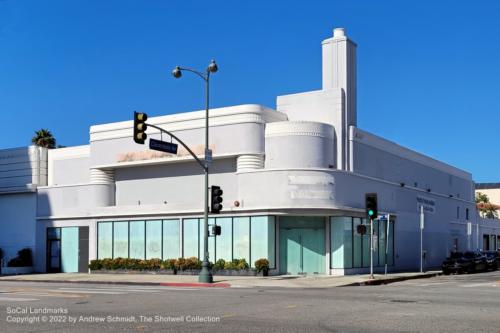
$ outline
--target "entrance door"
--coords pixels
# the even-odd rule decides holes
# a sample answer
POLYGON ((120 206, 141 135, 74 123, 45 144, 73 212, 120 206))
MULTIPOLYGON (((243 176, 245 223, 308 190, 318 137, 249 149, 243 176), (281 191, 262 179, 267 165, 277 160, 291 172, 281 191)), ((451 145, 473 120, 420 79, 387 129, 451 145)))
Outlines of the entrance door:
POLYGON ((66 272, 88 272, 88 243, 89 227, 65 227, 61 228, 47 228, 47 251, 46 256, 47 260, 46 264, 47 272, 51 273, 66 272))
POLYGON ((290 274, 294 275, 301 274, 324 274, 326 262, 325 259, 325 237, 324 220, 322 217, 318 218, 304 217, 285 217, 280 219, 280 274, 290 274))
POLYGON ((61 249, 61 241, 59 240, 48 240, 47 249, 47 272, 52 273, 57 273, 61 271, 60 255, 61 249))

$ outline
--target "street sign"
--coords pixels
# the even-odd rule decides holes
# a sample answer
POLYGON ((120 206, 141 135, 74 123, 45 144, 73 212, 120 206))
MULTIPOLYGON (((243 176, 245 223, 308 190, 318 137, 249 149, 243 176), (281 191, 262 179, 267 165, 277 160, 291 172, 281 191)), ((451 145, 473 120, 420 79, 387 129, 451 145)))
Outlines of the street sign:
POLYGON ((209 164, 213 163, 212 162, 212 150, 210 149, 206 149, 205 152, 205 161, 209 164))
POLYGON ((167 142, 162 141, 151 138, 149 142, 149 148, 151 149, 160 151, 173 154, 177 154, 177 151, 178 145, 173 143, 167 142))

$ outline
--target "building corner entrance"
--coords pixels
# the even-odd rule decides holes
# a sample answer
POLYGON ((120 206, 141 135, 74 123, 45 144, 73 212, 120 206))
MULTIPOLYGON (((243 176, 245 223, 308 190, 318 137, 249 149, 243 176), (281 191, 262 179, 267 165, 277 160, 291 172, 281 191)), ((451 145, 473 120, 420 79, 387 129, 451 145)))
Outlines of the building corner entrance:
POLYGON ((285 216, 280 218, 279 226, 280 256, 280 274, 302 275, 325 274, 326 259, 325 258, 325 217, 307 217, 285 216))

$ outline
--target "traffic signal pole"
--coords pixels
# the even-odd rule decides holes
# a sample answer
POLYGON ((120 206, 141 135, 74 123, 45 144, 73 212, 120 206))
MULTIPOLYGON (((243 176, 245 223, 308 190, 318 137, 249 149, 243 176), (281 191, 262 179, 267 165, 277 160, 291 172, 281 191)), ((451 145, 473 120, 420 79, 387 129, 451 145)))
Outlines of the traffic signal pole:
POLYGON ((373 270, 373 254, 374 250, 373 241, 373 218, 370 218, 370 279, 374 279, 373 270))

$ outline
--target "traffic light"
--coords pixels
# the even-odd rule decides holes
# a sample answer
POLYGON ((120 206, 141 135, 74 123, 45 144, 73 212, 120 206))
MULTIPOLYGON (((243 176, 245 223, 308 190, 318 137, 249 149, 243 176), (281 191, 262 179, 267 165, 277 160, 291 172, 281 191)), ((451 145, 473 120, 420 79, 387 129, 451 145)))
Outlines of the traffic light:
POLYGON ((361 235, 367 234, 366 233, 367 230, 366 225, 357 225, 357 233, 361 235))
POLYGON ((144 113, 142 113, 134 111, 134 141, 139 144, 144 144, 145 141, 147 137, 147 135, 145 132, 147 128, 147 126, 145 122, 147 119, 147 115, 144 113))
POLYGON ((377 194, 375 193, 366 193, 365 196, 365 207, 368 218, 372 219, 376 219, 378 215, 377 202, 377 194))
POLYGON ((219 236, 221 235, 221 226, 217 225, 213 225, 212 228, 212 235, 219 236))
POLYGON ((218 214, 219 214, 223 207, 221 203, 222 203, 223 199, 222 196, 223 192, 221 188, 218 186, 213 185, 212 187, 211 185, 211 213, 218 214))

